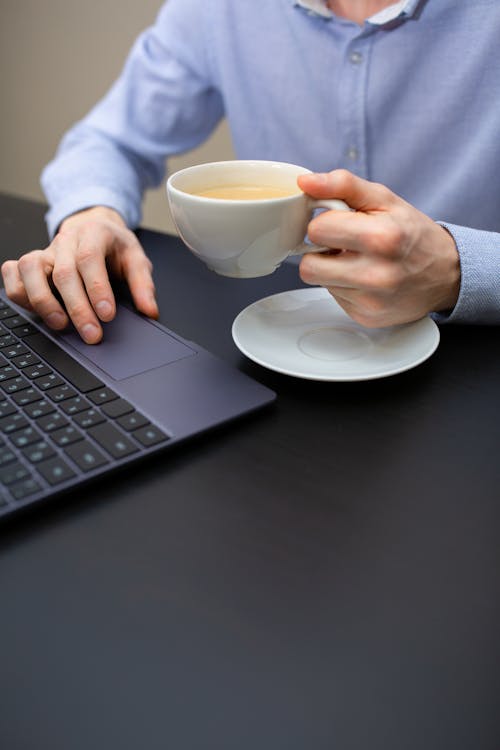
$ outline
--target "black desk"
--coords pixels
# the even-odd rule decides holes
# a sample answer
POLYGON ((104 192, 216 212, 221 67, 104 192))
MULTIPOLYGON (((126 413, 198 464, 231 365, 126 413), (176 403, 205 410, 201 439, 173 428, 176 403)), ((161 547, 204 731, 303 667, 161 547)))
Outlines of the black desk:
MULTIPOLYGON (((500 746, 500 338, 498 328, 443 327, 440 348, 426 364, 399 376, 365 383, 333 384, 302 381, 273 374, 245 360, 231 343, 230 324, 240 308, 264 295, 299 286, 296 269, 290 266, 263 280, 239 281, 221 279, 205 269, 173 238, 144 230, 140 235, 155 265, 162 320, 183 335, 196 340, 277 391, 279 400, 271 409, 172 451, 164 457, 0 527, 0 746, 5 750, 186 750, 212 748, 219 750, 497 750, 500 746)), ((4 197, 0 202, 1 258, 45 244, 41 205, 4 197)))

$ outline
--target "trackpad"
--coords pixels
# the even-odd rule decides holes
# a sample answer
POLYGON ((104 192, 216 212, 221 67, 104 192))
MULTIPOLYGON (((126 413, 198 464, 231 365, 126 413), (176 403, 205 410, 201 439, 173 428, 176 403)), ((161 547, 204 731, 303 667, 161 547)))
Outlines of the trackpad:
POLYGON ((68 346, 68 350, 72 347, 115 380, 121 380, 173 362, 188 356, 195 355, 196 351, 158 327, 155 323, 144 318, 118 304, 116 317, 112 322, 103 324, 104 334, 102 342, 96 345, 86 345, 76 332, 62 333, 61 338, 68 346))

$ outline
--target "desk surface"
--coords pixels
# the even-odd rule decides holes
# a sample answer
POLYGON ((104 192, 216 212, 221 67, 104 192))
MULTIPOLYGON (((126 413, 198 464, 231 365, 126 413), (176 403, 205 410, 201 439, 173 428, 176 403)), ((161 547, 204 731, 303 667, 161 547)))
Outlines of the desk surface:
MULTIPOLYGON (((181 447, 166 455, 0 527, 0 746, 6 750, 164 750, 227 749, 292 750, 497 750, 500 745, 500 407, 500 349, 498 328, 443 327, 440 347, 432 358, 414 370, 379 381, 337 384, 303 381, 269 372, 242 357, 231 341, 230 325, 239 310, 264 295, 300 286, 295 266, 286 266, 267 279, 244 281, 223 279, 209 272, 172 237, 141 230, 141 239, 154 263, 163 323, 196 341, 278 392, 274 407, 181 447)), ((42 205, 3 196, 0 200, 0 259, 46 243, 42 205)))

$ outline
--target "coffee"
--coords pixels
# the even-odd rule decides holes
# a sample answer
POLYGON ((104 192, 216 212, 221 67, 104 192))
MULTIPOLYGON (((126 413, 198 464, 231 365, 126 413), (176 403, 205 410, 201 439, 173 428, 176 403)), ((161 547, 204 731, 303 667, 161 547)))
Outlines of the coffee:
POLYGON ((198 190, 191 190, 190 193, 197 196, 217 199, 230 200, 266 200, 285 197, 300 193, 300 191, 298 187, 292 189, 288 188, 272 186, 237 184, 228 184, 209 187, 198 190))

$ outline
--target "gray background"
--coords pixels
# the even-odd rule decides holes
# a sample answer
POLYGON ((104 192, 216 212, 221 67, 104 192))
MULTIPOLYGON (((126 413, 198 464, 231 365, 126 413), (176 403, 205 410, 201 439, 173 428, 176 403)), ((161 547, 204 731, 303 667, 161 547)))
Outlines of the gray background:
MULTIPOLYGON (((0 132, 0 190, 16 195, 33 198, 43 198, 38 178, 43 167, 51 158, 64 131, 74 122, 83 116, 104 93, 118 75, 131 44, 140 31, 152 23, 161 4, 160 0, 44 0, 0 0, 0 99, 1 103, 0 132)), ((233 154, 228 128, 223 122, 207 143, 185 155, 170 159, 169 172, 199 162, 231 158, 233 154)), ((145 201, 143 225, 174 232, 163 187, 148 193, 145 201)))

